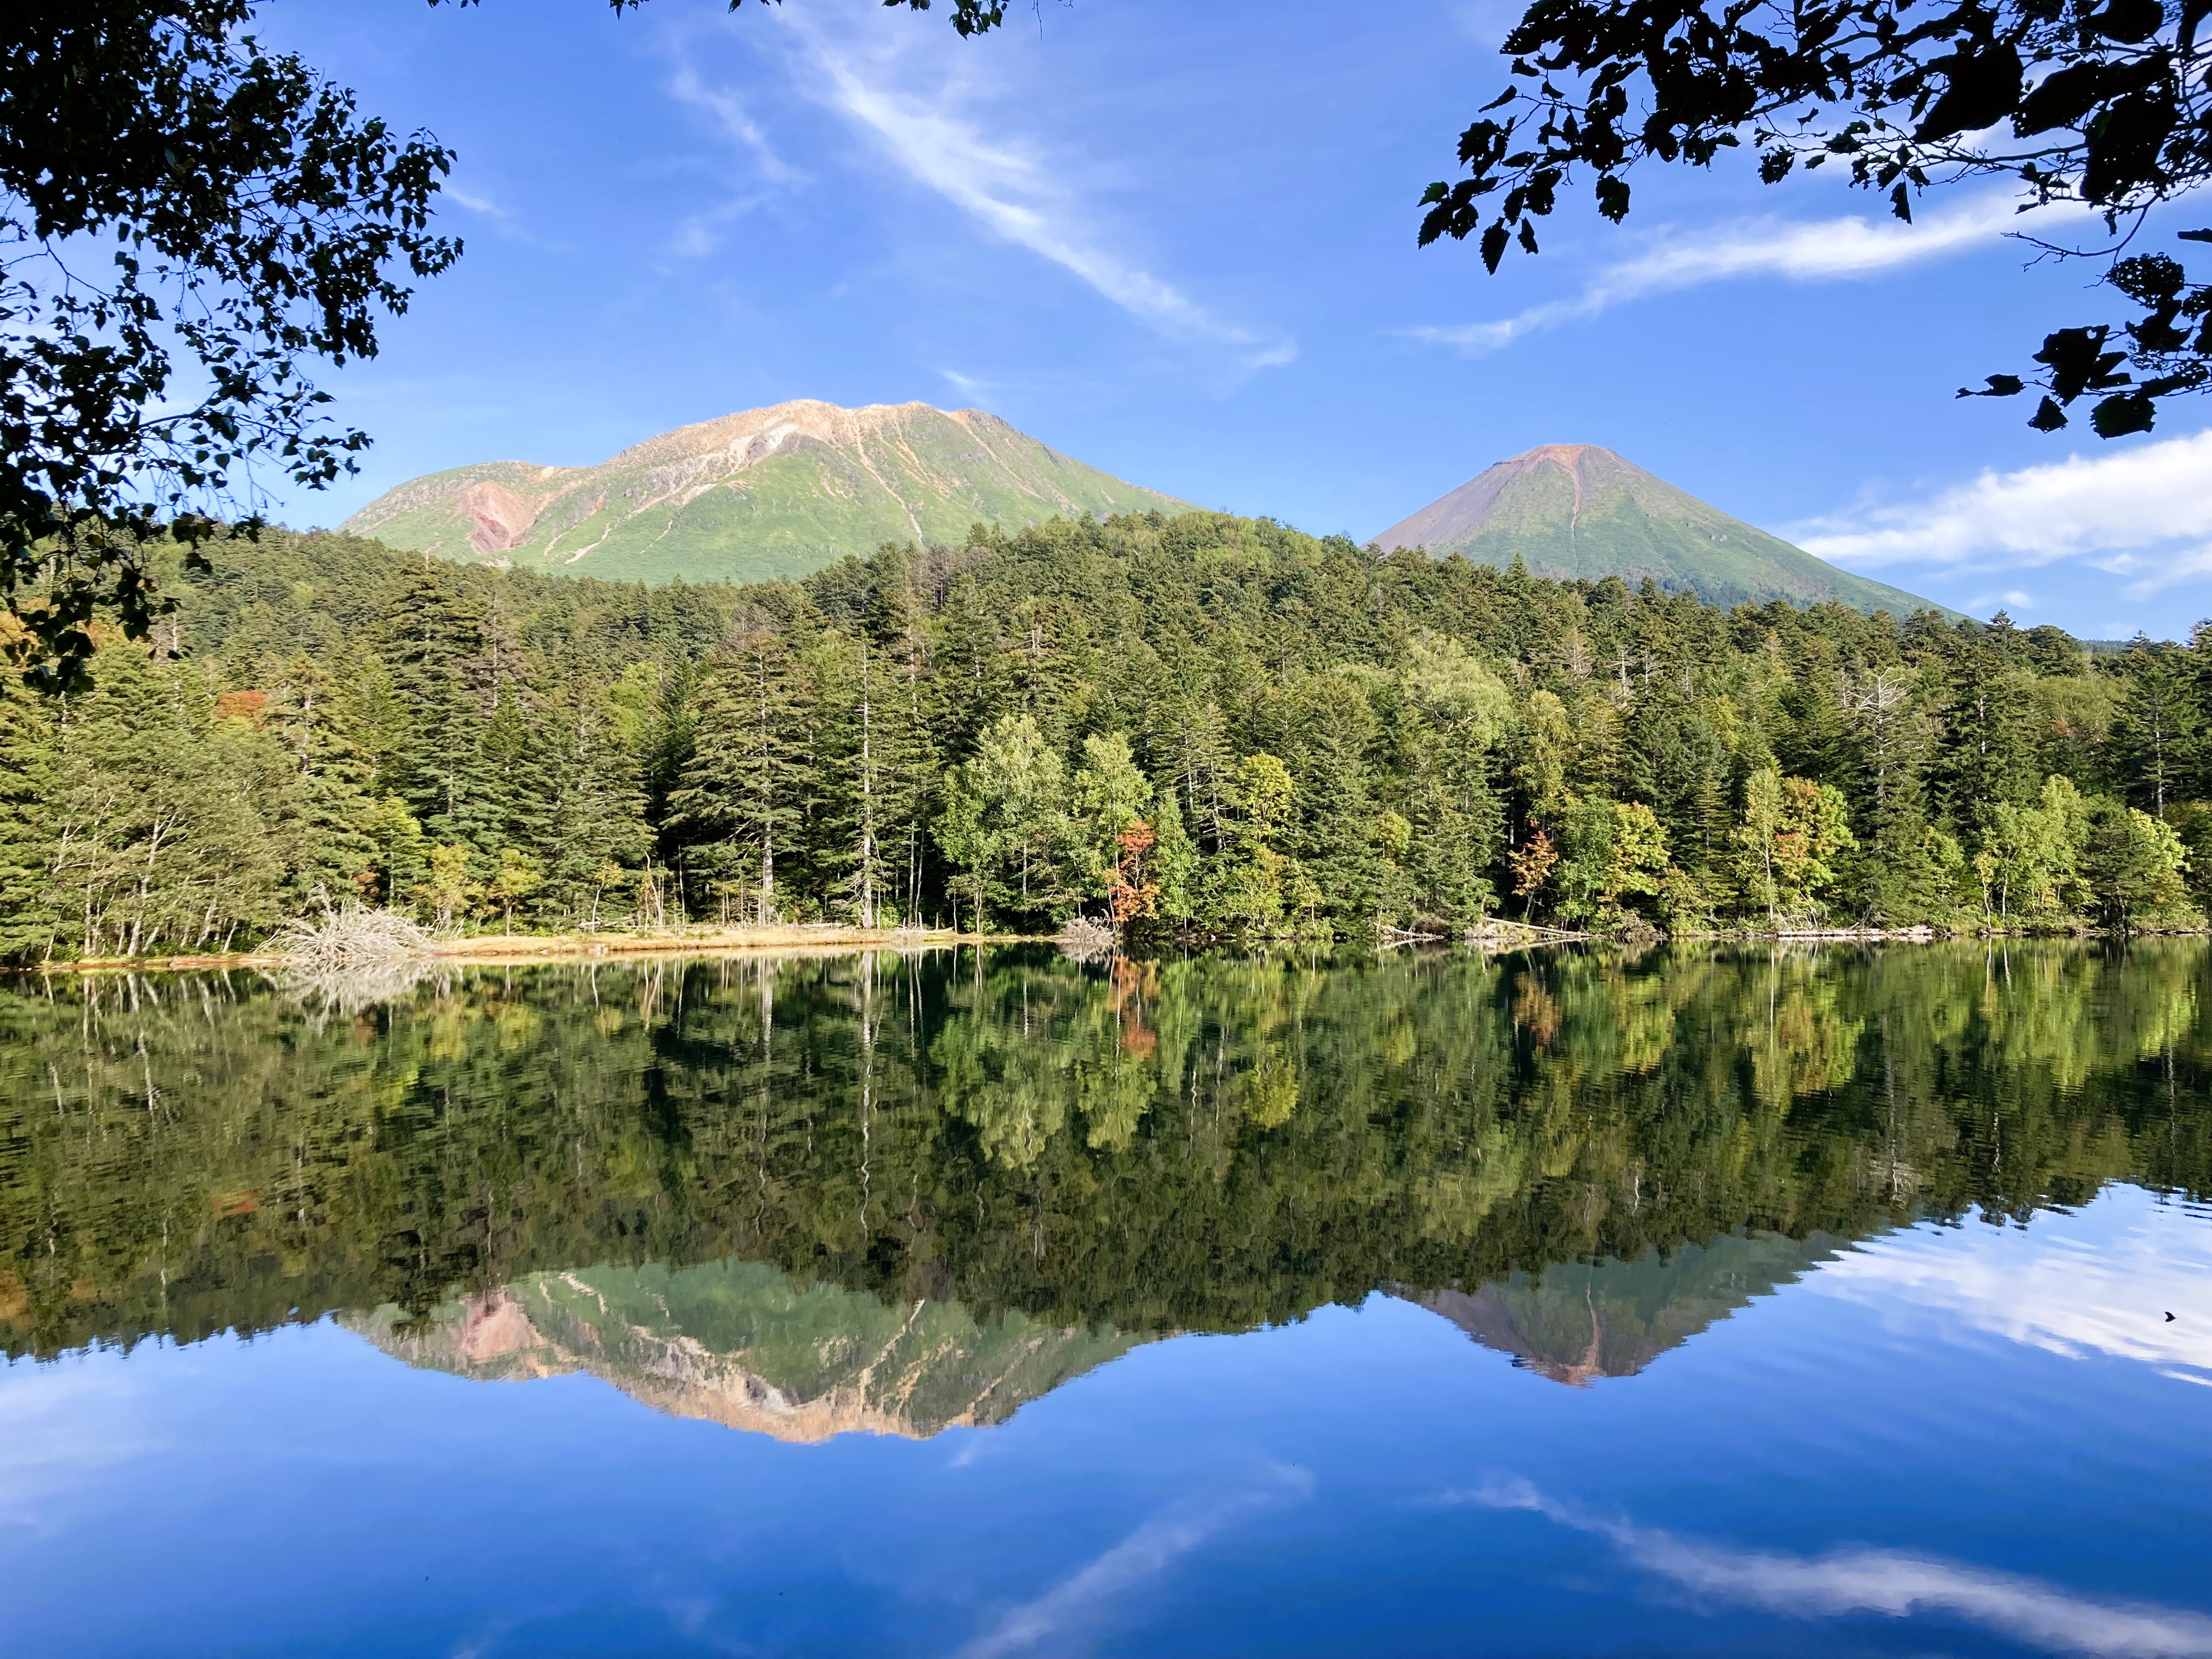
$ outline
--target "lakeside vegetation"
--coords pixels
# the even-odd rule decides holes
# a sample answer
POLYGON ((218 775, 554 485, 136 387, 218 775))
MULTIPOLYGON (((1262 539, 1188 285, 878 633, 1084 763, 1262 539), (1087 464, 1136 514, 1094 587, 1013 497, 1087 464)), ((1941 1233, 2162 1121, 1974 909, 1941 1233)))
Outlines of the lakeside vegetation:
POLYGON ((655 588, 444 565, 339 535, 278 532, 210 546, 211 574, 168 573, 182 605, 155 629, 156 652, 108 638, 90 692, 52 698, 0 681, 0 956, 21 961, 186 954, 247 945, 329 903, 391 906, 438 930, 562 931, 817 921, 1048 932, 1078 912, 1189 939, 1455 935, 1491 916, 1619 934, 1861 927, 2008 931, 2197 927, 2212 891, 2212 643, 2093 655, 2058 629, 1863 616, 1837 605, 1712 608, 1692 598, 1316 540, 1267 521, 1193 512, 975 532, 968 547, 889 548, 793 583, 655 588))

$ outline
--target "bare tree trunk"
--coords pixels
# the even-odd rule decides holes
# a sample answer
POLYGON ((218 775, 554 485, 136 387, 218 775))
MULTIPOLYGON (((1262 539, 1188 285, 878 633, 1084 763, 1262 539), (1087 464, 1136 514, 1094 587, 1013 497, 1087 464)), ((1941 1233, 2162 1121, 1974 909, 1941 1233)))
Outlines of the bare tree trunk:
POLYGON ((869 930, 876 927, 875 887, 876 884, 875 793, 873 787, 872 740, 872 702, 866 639, 864 635, 860 641, 861 697, 860 812, 859 865, 856 872, 860 927, 869 930))
POLYGON ((123 954, 134 957, 138 953, 154 865, 165 834, 166 826, 158 820, 153 825, 144 866, 140 874, 127 948, 123 954))
POLYGON ((762 842, 760 885, 757 900, 757 925, 769 926, 775 914, 774 870, 773 787, 769 769, 770 751, 765 653, 757 649, 758 796, 762 842))

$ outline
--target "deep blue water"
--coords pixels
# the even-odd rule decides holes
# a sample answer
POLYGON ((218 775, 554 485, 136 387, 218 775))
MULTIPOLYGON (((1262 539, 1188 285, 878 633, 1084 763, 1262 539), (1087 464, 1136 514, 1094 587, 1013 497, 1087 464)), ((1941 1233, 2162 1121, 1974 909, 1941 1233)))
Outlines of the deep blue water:
POLYGON ((2212 1656, 2212 1209, 2116 1179, 2015 1216, 1910 1205, 1610 1376, 1486 1345, 1390 1280, 1243 1331, 1161 1331, 1024 1401, 1000 1422, 789 1441, 625 1391, 614 1364, 520 1381, 411 1362, 356 1310, 210 1335, 140 1331, 22 1355, 0 1371, 0 1638, 9 1655, 684 1656, 2003 1655, 2212 1656))
POLYGON ((2119 1188, 2075 1214, 2042 1213, 2025 1228, 1920 1226, 1880 1238, 1714 1326, 1640 1375, 1574 1388, 1516 1367, 1425 1310, 1385 1297, 1241 1336, 1182 1336, 1139 1348, 986 1429, 952 1428, 927 1441, 858 1433, 807 1446, 660 1414, 588 1376, 489 1384, 409 1368, 334 1324, 11 1366, 0 1380, 0 1555, 11 1651, 91 1654, 2212 1654, 2212 1215, 2119 1188))

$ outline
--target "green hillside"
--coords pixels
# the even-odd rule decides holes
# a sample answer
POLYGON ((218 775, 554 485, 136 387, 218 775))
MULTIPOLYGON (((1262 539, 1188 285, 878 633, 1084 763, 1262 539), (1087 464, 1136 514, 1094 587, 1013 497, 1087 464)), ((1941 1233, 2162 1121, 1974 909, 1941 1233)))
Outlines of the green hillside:
POLYGON ((1802 606, 1832 599, 1870 615, 1884 611, 1900 619, 1926 609, 1956 618, 1960 613, 1905 591, 1844 571, 1692 497, 1607 450, 1588 445, 1550 445, 1499 463, 1375 538, 1383 549, 1415 548, 1504 568, 1520 558, 1534 574, 1556 579, 1620 577, 1633 586, 1650 578, 1665 592, 1686 592, 1722 608, 1782 599, 1802 606))
POLYGON ((426 476, 397 487, 347 520, 343 529, 398 548, 468 562, 570 571, 616 580, 754 581, 807 574, 848 555, 866 555, 886 541, 960 541, 978 521, 1013 530, 1055 517, 1181 508, 1184 504, 1084 465, 981 410, 942 411, 921 404, 846 410, 817 402, 794 402, 684 428, 645 441, 594 467, 556 468, 513 461, 481 464, 426 476))

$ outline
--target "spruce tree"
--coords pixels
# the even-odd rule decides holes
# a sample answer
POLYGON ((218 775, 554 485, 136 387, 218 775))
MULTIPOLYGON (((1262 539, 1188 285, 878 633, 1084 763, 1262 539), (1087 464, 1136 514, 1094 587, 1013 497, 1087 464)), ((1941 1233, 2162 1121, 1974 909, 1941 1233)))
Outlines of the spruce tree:
POLYGON ((0 962, 44 955, 54 944, 60 921, 50 870, 56 854, 52 834, 52 776, 56 738, 50 706, 25 686, 19 673, 0 670, 0 962))
POLYGON ((486 749, 488 716, 500 707, 495 690, 497 655, 483 605, 463 589, 449 567, 423 565, 407 573, 386 611, 379 632, 379 652, 389 672, 394 697, 407 713, 401 745, 390 761, 389 791, 400 798, 435 845, 461 844, 488 862, 501 841, 501 790, 486 749))
POLYGON ((766 926, 781 914, 780 861, 787 863, 801 824, 811 777, 811 688, 806 685, 806 666, 763 614, 746 615, 701 679, 692 706, 693 738, 690 752, 670 798, 671 822, 697 870, 766 926))
POLYGON ((280 663, 267 664, 260 678, 269 697, 262 715, 264 730, 276 740, 287 764, 273 786, 267 818, 283 872, 283 896, 286 908, 295 915, 308 913, 319 901, 333 906, 364 897, 376 884, 375 802, 370 794, 371 769, 348 730, 344 704, 329 675, 307 653, 296 653, 280 663))
POLYGON ((610 687, 574 663, 557 674, 542 717, 543 751, 539 763, 547 790, 536 855, 543 863, 542 903, 578 924, 590 919, 593 897, 605 884, 604 871, 640 867, 653 848, 644 779, 647 763, 640 732, 626 732, 623 712, 610 687))

